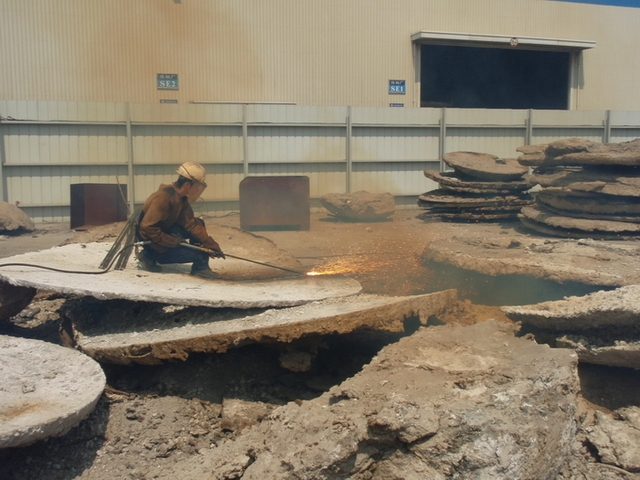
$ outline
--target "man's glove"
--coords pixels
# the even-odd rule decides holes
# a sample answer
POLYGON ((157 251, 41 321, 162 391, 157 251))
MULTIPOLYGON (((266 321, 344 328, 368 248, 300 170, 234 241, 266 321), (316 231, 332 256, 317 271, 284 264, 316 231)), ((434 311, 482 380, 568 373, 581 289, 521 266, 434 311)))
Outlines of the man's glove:
POLYGON ((221 258, 225 259, 226 258, 220 247, 218 243, 210 237, 204 243, 204 247, 212 251, 212 252, 209 256, 212 258, 221 258))
POLYGON ((213 250, 213 251, 210 255, 211 258, 219 258, 226 259, 226 257, 224 253, 220 250, 213 250))

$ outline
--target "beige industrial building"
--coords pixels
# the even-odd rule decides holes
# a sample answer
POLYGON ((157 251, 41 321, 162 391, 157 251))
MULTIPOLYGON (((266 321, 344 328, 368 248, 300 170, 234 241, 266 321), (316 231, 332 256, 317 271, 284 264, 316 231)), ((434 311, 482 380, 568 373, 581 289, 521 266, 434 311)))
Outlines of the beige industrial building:
POLYGON ((76 0, 1 0, 0 9, 0 100, 27 100, 154 103, 163 102, 262 102, 320 106, 442 106, 466 108, 523 108, 640 110, 640 61, 640 9, 602 6, 547 0, 96 0, 80 2, 76 0))
POLYGON ((417 196, 438 186, 423 176, 423 170, 442 168, 442 154, 460 150, 490 153, 509 159, 519 146, 578 136, 595 141, 620 142, 640 137, 640 9, 545 0, 0 0, 0 201, 16 203, 35 220, 69 221, 73 207, 70 190, 95 191, 94 184, 120 187, 130 212, 161 184, 173 181, 176 167, 188 159, 206 166, 209 186, 195 210, 200 213, 221 213, 239 210, 240 184, 246 177, 283 176, 307 177, 312 210, 324 194, 360 191, 393 193, 398 205, 415 208, 417 196))

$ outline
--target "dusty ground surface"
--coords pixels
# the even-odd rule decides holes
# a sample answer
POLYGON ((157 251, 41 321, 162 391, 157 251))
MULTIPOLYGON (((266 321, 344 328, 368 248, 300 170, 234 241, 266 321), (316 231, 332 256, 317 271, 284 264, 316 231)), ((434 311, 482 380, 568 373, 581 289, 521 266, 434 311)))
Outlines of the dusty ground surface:
MULTIPOLYGON (((108 386, 95 411, 66 436, 36 443, 28 447, 0 450, 4 479, 60 479, 153 478, 161 476, 180 478, 182 471, 174 471, 176 463, 206 454, 229 439, 236 438, 246 424, 265 418, 277 406, 314 399, 359 372, 383 346, 397 341, 399 335, 362 332, 346 336, 326 336, 311 371, 295 373, 282 368, 278 361, 283 345, 241 347, 223 354, 191 356, 187 361, 155 366, 105 366, 108 386)), ((590 292, 602 285, 612 286, 639 283, 637 257, 640 246, 624 242, 599 243, 597 248, 585 241, 576 256, 567 255, 568 242, 522 232, 512 225, 475 225, 426 222, 418 217, 419 210, 400 210, 386 223, 344 223, 332 221, 322 214, 313 214, 310 231, 253 232, 273 240, 280 248, 293 254, 306 269, 346 274, 361 282, 364 292, 385 295, 413 295, 461 285, 461 300, 453 311, 435 321, 468 325, 491 318, 508 321, 495 305, 519 304, 510 292, 526 290, 525 302, 558 299, 558 282, 543 287, 506 280, 513 287, 510 291, 505 285, 482 288, 487 279, 451 270, 448 264, 424 262, 426 245, 437 245, 439 253, 449 249, 455 265, 467 267, 492 251, 497 259, 511 257, 510 265, 526 264, 526 268, 513 270, 524 277, 547 271, 543 266, 569 262, 561 271, 571 272, 574 268, 599 275, 590 292)), ((586 421, 598 410, 605 411, 640 404, 640 376, 637 371, 583 365, 579 367, 582 396, 580 417, 586 421)), ((29 307, 0 328, 3 333, 59 342, 58 327, 68 298, 41 291, 29 307)), ((67 240, 83 242, 114 240, 120 229, 119 225, 95 228, 80 234, 69 231, 66 225, 39 225, 35 233, 0 239, 0 258, 58 245, 67 240)), ((613 467, 602 466, 586 447, 578 445, 574 456, 558 478, 593 479, 638 477, 613 467)), ((206 218, 215 239, 215 224, 239 227, 239 217, 206 218)), ((559 279, 542 273, 538 275, 544 282, 559 279)))

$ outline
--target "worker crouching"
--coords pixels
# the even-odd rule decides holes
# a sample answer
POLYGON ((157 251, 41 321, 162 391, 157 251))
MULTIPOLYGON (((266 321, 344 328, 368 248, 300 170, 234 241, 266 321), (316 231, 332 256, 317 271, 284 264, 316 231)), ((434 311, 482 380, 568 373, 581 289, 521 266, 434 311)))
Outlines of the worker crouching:
POLYGON ((158 264, 192 263, 191 275, 209 279, 217 279, 221 276, 209 268, 209 258, 225 258, 220 246, 208 233, 203 221, 195 218, 190 202, 196 201, 207 186, 205 182, 205 170, 200 164, 193 162, 185 162, 177 169, 178 177, 177 181, 169 185, 164 184, 146 200, 141 212, 136 233, 138 241, 149 241, 137 255, 141 268, 155 273, 163 270, 158 264), (181 246, 180 243, 186 240, 212 251, 211 254, 181 246))

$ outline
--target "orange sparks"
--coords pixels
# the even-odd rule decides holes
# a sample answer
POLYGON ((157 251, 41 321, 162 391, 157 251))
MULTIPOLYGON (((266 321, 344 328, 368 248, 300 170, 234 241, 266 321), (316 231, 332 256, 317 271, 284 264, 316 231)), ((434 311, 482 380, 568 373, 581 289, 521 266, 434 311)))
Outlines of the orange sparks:
POLYGON ((390 259, 382 260, 378 258, 374 259, 367 256, 352 258, 354 257, 350 257, 327 262, 323 265, 317 266, 315 270, 305 273, 309 276, 328 275, 342 275, 361 274, 365 272, 383 268, 391 263, 397 262, 397 259, 390 259))

